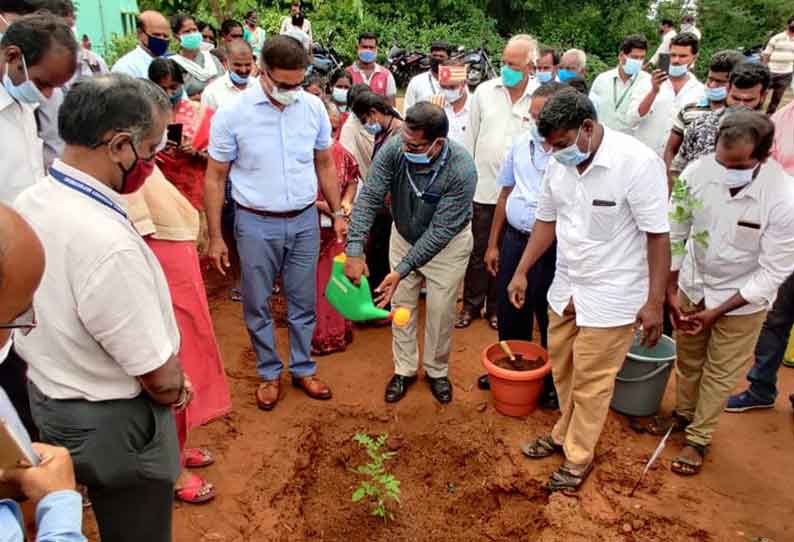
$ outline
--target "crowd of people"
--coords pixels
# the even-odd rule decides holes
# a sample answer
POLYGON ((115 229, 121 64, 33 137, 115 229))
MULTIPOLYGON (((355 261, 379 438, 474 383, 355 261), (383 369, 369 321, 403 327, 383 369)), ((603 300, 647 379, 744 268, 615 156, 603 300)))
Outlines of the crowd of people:
MULTIPOLYGON (((335 258, 345 255, 344 274, 356 285, 366 275, 378 306, 411 309, 409 322, 392 328, 394 373, 386 385, 385 402, 399 402, 423 370, 433 397, 443 405, 454 399, 449 367, 453 331, 484 317, 502 340, 538 340, 549 352, 553 371, 545 381, 542 405, 561 412, 554 429, 520 446, 532 460, 560 454, 564 460, 548 482, 551 490, 576 491, 591 472, 617 374, 636 337, 652 348, 664 332, 676 335, 676 410, 651 422, 649 432, 682 431, 686 437, 671 469, 682 476, 699 473, 722 411, 741 412, 775 405, 776 380, 794 319, 794 102, 775 112, 794 71, 794 16, 785 31, 771 39, 759 64, 730 49, 699 60, 701 32, 688 14, 677 32, 671 20, 662 21, 660 47, 650 58, 646 37, 629 34, 618 49, 618 64, 586 86, 586 52, 542 46, 529 33, 512 36, 502 52, 500 76, 469 90, 467 67, 452 58, 450 44, 437 40, 430 47, 430 70, 411 79, 401 110, 393 75, 378 62, 378 35, 361 33, 355 63, 324 80, 309 71, 312 27, 297 1, 275 36, 267 36, 251 10, 242 23, 229 19, 217 30, 191 16, 146 11, 137 18, 137 46, 108 69, 73 32, 75 12, 69 0, 0 0, 0 129, 6 134, 0 157, 0 381, 35 443, 40 465, 0 472, 0 477, 37 503, 39 540, 82 541, 79 484, 86 489, 82 501, 93 506, 102 541, 170 541, 174 499, 197 504, 216 497, 214 485, 192 471, 215 461, 211 450, 186 446, 189 431, 232 410, 202 276, 199 247, 217 271, 230 276, 256 356, 256 406, 270 412, 283 397, 282 374, 288 369, 293 387, 315 401, 332 399, 332 389, 318 377, 315 357, 346 350, 355 329, 323 297, 335 258), (279 289, 287 300, 289 362, 277 353, 270 300, 279 289), (748 358, 755 356, 748 390, 731 396, 748 358), (426 309, 422 355, 417 339, 421 295, 426 309), (710 66, 704 83, 693 74, 698 62, 710 66)), ((17 504, 0 500, 0 532, 21 541, 24 527, 17 504)))

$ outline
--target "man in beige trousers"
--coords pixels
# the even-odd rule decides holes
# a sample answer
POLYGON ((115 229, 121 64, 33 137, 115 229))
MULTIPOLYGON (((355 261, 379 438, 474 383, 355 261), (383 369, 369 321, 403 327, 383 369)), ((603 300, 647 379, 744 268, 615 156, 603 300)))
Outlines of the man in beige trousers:
MULTIPOLYGON (((726 114, 718 131, 716 153, 702 157, 687 168, 681 177, 693 197, 702 203, 671 228, 671 239, 677 243, 686 242, 686 254, 674 257, 667 295, 677 333, 677 396, 675 412, 670 420, 657 419, 651 428, 656 434, 672 427, 686 432, 685 447, 672 463, 672 471, 684 475, 697 474, 700 470, 719 417, 742 373, 745 364, 752 356, 767 311, 773 304, 779 287, 794 270, 794 181, 776 161, 769 159, 774 137, 774 125, 764 114, 748 110, 726 114)), ((674 193, 670 209, 674 217, 681 206, 674 193)))
POLYGON ((542 436, 521 447, 525 455, 536 460, 563 451, 566 462, 550 477, 550 490, 577 490, 592 469, 595 449, 608 413, 616 376, 634 339, 636 326, 643 327, 643 341, 653 347, 661 335, 663 301, 670 259, 667 211, 667 185, 663 162, 649 148, 627 135, 609 129, 598 123, 594 106, 586 96, 573 90, 563 90, 548 99, 538 119, 538 132, 552 148, 554 158, 547 167, 533 231, 507 292, 511 302, 519 309, 525 301, 528 270, 557 238, 557 271, 549 293, 549 352, 562 415, 550 435, 542 436))

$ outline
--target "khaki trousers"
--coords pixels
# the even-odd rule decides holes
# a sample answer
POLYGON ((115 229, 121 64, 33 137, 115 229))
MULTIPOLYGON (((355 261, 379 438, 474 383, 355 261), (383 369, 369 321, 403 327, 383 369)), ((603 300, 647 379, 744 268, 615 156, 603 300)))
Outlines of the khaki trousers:
MULTIPOLYGON (((723 410, 732 391, 743 374, 744 365, 753 355, 756 343, 766 316, 766 310, 751 314, 720 317, 711 328, 695 336, 676 334, 677 356, 676 370, 677 386, 676 413, 691 421, 686 431, 687 440, 707 447, 716 428, 719 416, 723 410)), ((683 293, 679 292, 681 307, 685 312, 696 308, 683 293)))
MULTIPOLYGON (((447 376, 452 334, 456 309, 458 287, 464 276, 473 244, 472 231, 469 226, 451 240, 438 254, 422 267, 413 271, 401 280, 393 296, 392 308, 404 307, 412 311, 408 324, 402 327, 393 326, 393 352, 396 374, 409 377, 417 373, 419 361, 417 336, 418 304, 423 278, 426 282, 427 292, 423 364, 428 377, 435 378, 447 376)), ((395 268, 412 247, 393 227, 391 235, 389 256, 391 268, 395 268)))
POLYGON ((559 315, 549 308, 549 353, 552 365, 552 373, 559 400, 562 416, 552 430, 553 441, 562 445, 568 462, 577 465, 588 465, 593 461, 595 449, 606 420, 615 385, 615 378, 623 363, 634 338, 633 324, 609 328, 577 327, 575 313, 559 315))

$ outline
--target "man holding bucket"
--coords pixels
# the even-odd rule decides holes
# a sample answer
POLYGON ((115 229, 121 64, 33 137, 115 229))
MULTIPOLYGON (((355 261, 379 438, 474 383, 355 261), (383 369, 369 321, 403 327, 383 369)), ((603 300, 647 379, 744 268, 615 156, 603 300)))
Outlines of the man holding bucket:
MULTIPOLYGON (((675 223, 670 234, 673 241, 686 242, 686 255, 674 257, 667 295, 677 333, 677 405, 671 419, 658 421, 649 429, 657 434, 672 427, 687 434, 684 448, 672 464, 672 471, 682 475, 694 475, 700 471, 719 416, 739 378, 746 362, 752 355, 768 309, 772 306, 779 287, 794 270, 794 182, 775 160, 769 160, 775 130, 772 122, 760 112, 745 110, 725 115, 718 131, 716 153, 702 157, 685 170, 681 178, 687 183, 691 196, 699 201, 686 220, 675 223), (701 232, 708 232, 706 243, 701 232)), ((673 197, 672 216, 678 214, 678 204, 673 197)))
POLYGON ((556 239, 558 243, 556 272, 549 293, 549 352, 562 415, 550 435, 543 436, 521 447, 529 458, 540 459, 563 451, 566 462, 550 477, 550 490, 577 490, 592 469, 595 448, 606 420, 616 376, 633 341, 637 325, 643 327, 643 342, 653 347, 661 336, 663 300, 670 260, 667 209, 667 183, 663 162, 649 149, 630 136, 608 129, 598 122, 594 106, 586 96, 574 90, 564 90, 550 97, 539 114, 538 131, 552 149, 554 159, 548 166, 531 236, 508 288, 509 299, 517 309, 524 305, 527 288, 527 272, 556 239))

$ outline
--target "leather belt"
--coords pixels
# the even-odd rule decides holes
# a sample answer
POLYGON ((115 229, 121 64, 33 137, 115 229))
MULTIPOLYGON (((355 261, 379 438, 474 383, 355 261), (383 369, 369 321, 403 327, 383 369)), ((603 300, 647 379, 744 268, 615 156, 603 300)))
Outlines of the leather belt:
POLYGON ((237 207, 248 212, 264 217, 273 218, 288 219, 297 217, 316 204, 312 203, 301 209, 293 211, 279 212, 275 212, 253 209, 242 205, 236 202, 237 207))

